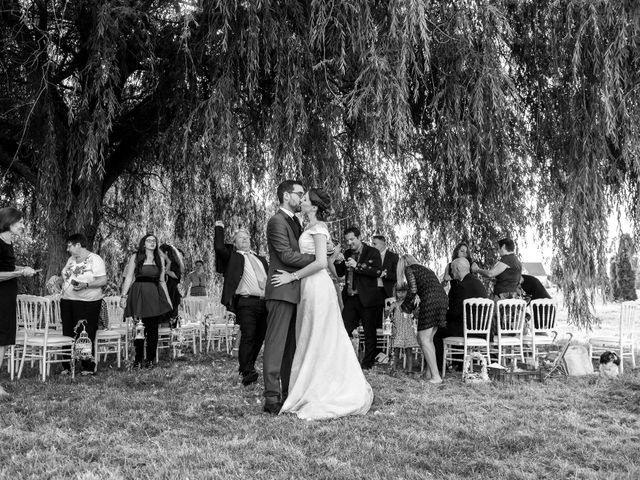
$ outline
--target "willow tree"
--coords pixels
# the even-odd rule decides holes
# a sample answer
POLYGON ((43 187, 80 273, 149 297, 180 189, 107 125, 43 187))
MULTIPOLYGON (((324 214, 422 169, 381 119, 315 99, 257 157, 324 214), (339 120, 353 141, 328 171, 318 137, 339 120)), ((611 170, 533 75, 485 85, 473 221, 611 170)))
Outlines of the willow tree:
MULTIPOLYGON (((214 219, 248 225, 260 243, 277 181, 290 175, 330 188, 339 214, 352 216, 369 228, 388 229, 401 222, 414 228, 410 246, 429 260, 463 237, 475 242, 486 262, 492 262, 492 242, 498 236, 517 236, 528 224, 551 230, 571 317, 584 325, 591 324, 590 295, 603 281, 605 222, 614 208, 638 201, 638 6, 633 2, 504 0, 500 1, 344 0, 238 2, 234 0, 179 2, 164 1, 82 0, 77 2, 5 0, 1 14, 3 84, 0 135, 0 163, 6 167, 0 194, 11 198, 7 180, 22 185, 47 234, 52 269, 59 265, 64 234, 79 229, 106 237, 111 231, 124 232, 118 241, 130 242, 134 228, 163 228, 192 249, 207 251, 214 219)), ((628 212, 638 222, 637 209, 628 212)))
POLYGON ((147 159, 147 148, 168 125, 176 109, 176 91, 179 81, 180 25, 170 22, 172 2, 79 1, 75 2, 5 0, 0 11, 0 63, 2 70, 0 132, 0 164, 4 165, 3 189, 9 181, 20 182, 32 193, 34 215, 47 238, 50 272, 59 271, 65 245, 65 235, 82 230, 93 238, 101 221, 103 197, 116 180, 134 164, 141 165, 147 159))

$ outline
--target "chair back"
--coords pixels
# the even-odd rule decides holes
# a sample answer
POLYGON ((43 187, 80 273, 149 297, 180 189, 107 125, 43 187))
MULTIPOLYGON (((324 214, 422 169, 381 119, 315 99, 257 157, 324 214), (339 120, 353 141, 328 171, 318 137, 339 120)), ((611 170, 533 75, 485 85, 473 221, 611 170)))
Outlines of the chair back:
POLYGON ((517 334, 522 335, 524 328, 526 305, 526 301, 519 299, 505 299, 496 301, 497 317, 497 330, 499 335, 504 334, 510 335, 517 334))
POLYGON ((50 298, 27 295, 18 295, 17 300, 17 311, 18 325, 25 330, 26 333, 31 335, 38 334, 46 334, 48 329, 49 323, 52 322, 52 311, 50 298))
POLYGON ((532 313, 531 324, 531 333, 547 333, 555 329, 556 321, 556 315, 557 309, 555 300, 550 299, 537 299, 531 301, 529 305, 532 313))
POLYGON ((208 303, 210 302, 210 298, 206 297, 187 297, 182 299, 181 304, 184 313, 184 317, 190 322, 196 321, 197 316, 198 318, 198 313, 204 315, 207 308, 208 303))
POLYGON ((621 341, 632 342, 634 338, 638 326, 637 324, 640 319, 640 306, 637 302, 627 301, 621 304, 620 318, 619 333, 621 341))
POLYGON ((465 339, 470 334, 479 335, 477 334, 486 335, 487 339, 489 338, 493 313, 494 303, 492 300, 484 298, 471 298, 463 301, 463 315, 464 333, 465 339))
POLYGON ((44 298, 50 299, 51 311, 51 317, 50 321, 49 328, 56 330, 56 332, 62 333, 62 325, 60 305, 61 295, 57 294, 52 295, 48 295, 44 298))
POLYGON ((106 303, 109 326, 109 328, 115 328, 127 325, 127 321, 124 317, 124 309, 120 305, 121 296, 109 296, 102 299, 106 303))

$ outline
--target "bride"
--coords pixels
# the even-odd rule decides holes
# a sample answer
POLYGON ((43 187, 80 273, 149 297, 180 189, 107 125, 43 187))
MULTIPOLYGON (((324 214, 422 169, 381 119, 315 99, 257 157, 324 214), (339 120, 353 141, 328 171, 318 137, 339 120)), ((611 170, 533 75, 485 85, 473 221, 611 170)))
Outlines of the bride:
POLYGON ((373 398, 372 389, 364 377, 351 342, 344 327, 334 285, 327 271, 327 241, 331 238, 326 225, 323 221, 330 208, 330 198, 324 190, 312 188, 303 197, 301 203, 302 212, 308 216, 309 223, 299 240, 300 253, 315 254, 316 260, 297 272, 289 273, 283 271, 273 276, 273 283, 277 286, 301 280, 301 294, 296 316, 296 350, 292 367, 289 393, 279 413, 294 413, 300 418, 310 420, 333 418, 350 415, 365 414, 370 408, 373 398))

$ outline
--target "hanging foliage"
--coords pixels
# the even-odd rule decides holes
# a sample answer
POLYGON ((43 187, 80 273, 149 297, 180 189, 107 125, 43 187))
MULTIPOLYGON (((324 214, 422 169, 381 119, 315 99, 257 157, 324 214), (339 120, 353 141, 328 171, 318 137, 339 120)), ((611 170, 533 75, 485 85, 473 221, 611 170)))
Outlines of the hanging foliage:
POLYGON ((4 0, 0 13, 0 131, 1 199, 26 208, 46 244, 49 273, 58 271, 64 259, 64 236, 79 230, 96 239, 96 247, 120 251, 121 263, 142 233, 152 230, 182 247, 188 257, 210 257, 214 221, 220 219, 231 228, 247 226, 257 247, 264 246, 265 222, 275 207, 275 187, 283 178, 294 177, 330 189, 338 218, 353 218, 367 234, 382 232, 429 263, 449 253, 458 240, 468 239, 480 263, 492 264, 496 239, 507 236, 518 239, 528 225, 550 234, 555 251, 554 272, 564 290, 571 319, 580 325, 591 326, 593 293, 606 282, 607 219, 615 209, 625 208, 638 236, 640 92, 639 2, 529 0, 469 1, 375 0, 254 1, 220 0, 186 2, 109 0, 49 1, 4 0))

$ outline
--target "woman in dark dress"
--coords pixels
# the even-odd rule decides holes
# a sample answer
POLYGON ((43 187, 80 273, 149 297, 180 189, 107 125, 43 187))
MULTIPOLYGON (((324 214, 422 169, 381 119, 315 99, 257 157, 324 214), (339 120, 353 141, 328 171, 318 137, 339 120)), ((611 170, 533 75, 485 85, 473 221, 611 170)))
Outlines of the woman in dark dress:
MULTIPOLYGON (((16 303, 18 286, 17 277, 32 277, 37 271, 32 268, 24 266, 16 266, 13 245, 15 237, 23 235, 25 228, 22 213, 15 208, 10 207, 0 209, 0 372, 3 363, 6 350, 15 344, 16 336, 16 303)), ((0 386, 0 398, 7 396, 6 392, 0 386)))
MULTIPOLYGON (((172 308, 170 301, 165 279, 165 266, 159 252, 157 239, 154 235, 148 234, 141 239, 137 252, 131 256, 126 269, 125 278, 122 290, 121 305, 125 310, 125 317, 133 317, 136 322, 141 319, 145 328, 146 352, 146 368, 151 368, 155 362, 158 339, 158 325, 172 308)), ((134 368, 142 365, 144 350, 143 341, 135 341, 135 353, 134 368)))
POLYGON ((397 267, 397 288, 407 287, 408 291, 404 301, 400 307, 404 312, 409 313, 413 312, 416 306, 416 300, 419 298, 418 329, 418 339, 430 373, 429 383, 443 383, 438 370, 433 339, 438 328, 444 326, 446 322, 446 314, 448 306, 448 298, 435 273, 430 269, 419 264, 413 256, 406 254, 400 257, 397 267))
POLYGON ((184 272, 184 264, 180 252, 172 245, 168 244, 164 244, 159 247, 161 253, 164 257, 165 261, 166 281, 167 289, 173 308, 169 315, 169 320, 172 326, 175 326, 176 320, 178 316, 178 312, 182 297, 179 291, 178 286, 184 272))

